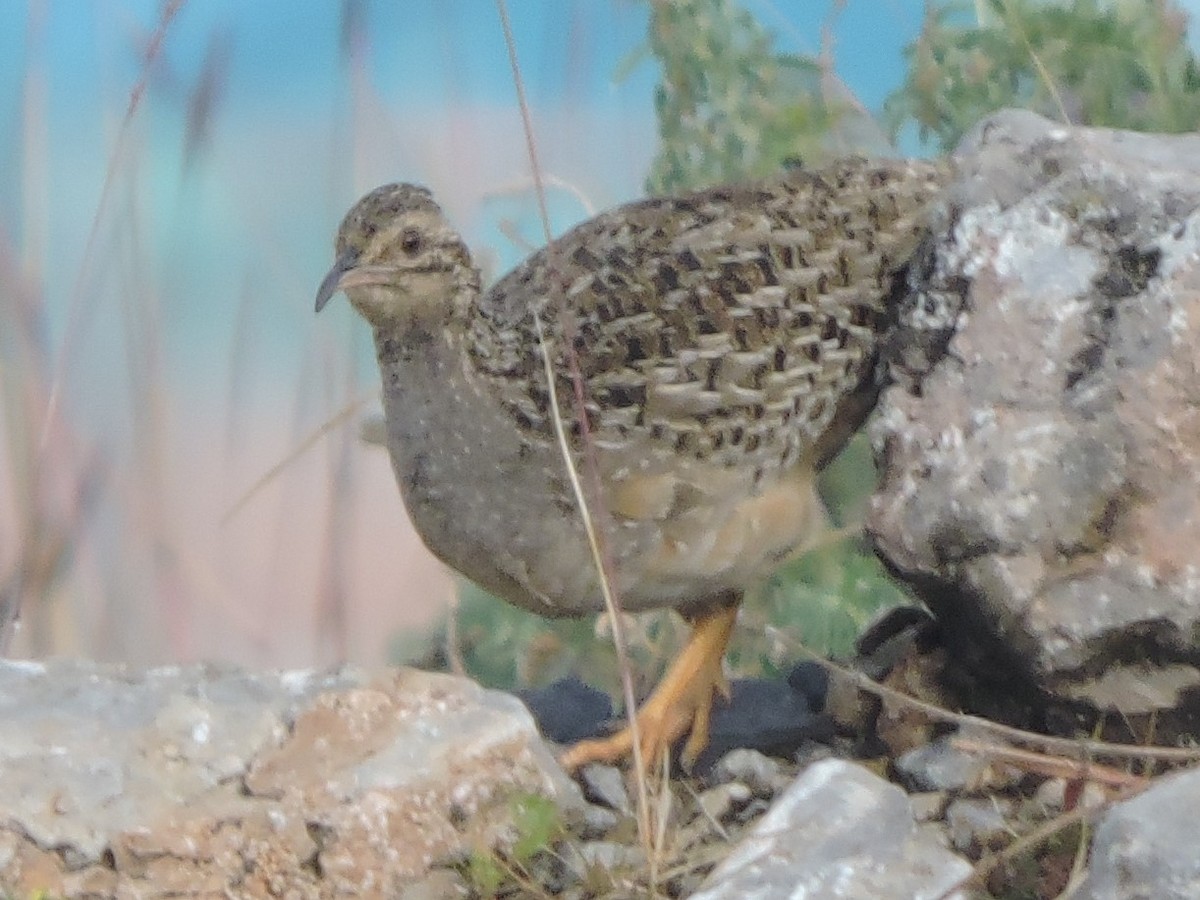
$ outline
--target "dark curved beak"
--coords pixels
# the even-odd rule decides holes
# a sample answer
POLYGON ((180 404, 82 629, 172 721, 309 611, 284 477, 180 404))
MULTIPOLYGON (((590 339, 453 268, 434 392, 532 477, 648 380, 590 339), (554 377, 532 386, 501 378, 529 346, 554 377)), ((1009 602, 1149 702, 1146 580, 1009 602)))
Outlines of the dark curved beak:
POLYGON ((343 278, 354 266, 355 258, 352 254, 346 253, 338 257, 333 266, 323 280, 317 292, 315 304, 315 310, 318 314, 334 295, 342 289, 343 278))

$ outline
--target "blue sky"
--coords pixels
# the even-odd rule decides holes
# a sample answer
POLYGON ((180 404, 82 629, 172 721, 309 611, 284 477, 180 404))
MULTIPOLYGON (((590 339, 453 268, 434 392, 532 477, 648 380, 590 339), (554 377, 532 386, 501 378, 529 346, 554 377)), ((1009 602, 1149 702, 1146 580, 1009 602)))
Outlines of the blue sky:
MULTIPOLYGON (((194 0, 183 7, 168 35, 166 55, 174 69, 184 75, 198 71, 209 34, 222 29, 231 33, 237 53, 233 77, 239 102, 317 100, 329 94, 338 38, 339 5, 331 0, 254 0, 194 0)), ((494 4, 486 0, 411 0, 364 3, 368 31, 377 44, 377 73, 381 80, 430 104, 469 97, 482 102, 510 101, 511 87, 494 4)), ((586 93, 592 102, 603 102, 614 65, 644 35, 645 5, 627 0, 509 0, 510 13, 528 78, 543 99, 586 93)), ((45 0, 44 44, 41 53, 52 73, 56 101, 94 105, 106 81, 132 78, 138 69, 133 49, 147 35, 159 9, 158 0, 45 0)), ((919 27, 922 0, 851 0, 835 20, 840 67, 871 106, 900 76, 899 48, 919 27)), ((831 0, 747 0, 746 7, 777 32, 785 49, 815 53, 822 24, 829 20, 831 0)), ((0 77, 9 88, 30 62, 25 46, 31 5, 21 0, 1 0, 0 9, 0 77)), ((653 81, 649 67, 634 76, 634 85, 643 89, 653 81)))
MULTIPOLYGON (((263 280, 278 281, 262 260, 303 275, 286 288, 296 291, 319 272, 331 227, 353 197, 379 181, 401 179, 428 182, 472 241, 504 266, 524 251, 495 233, 498 218, 527 218, 532 206, 518 188, 529 171, 496 6, 489 0, 418 0, 363 3, 368 66, 363 83, 349 78, 339 56, 339 8, 333 0, 190 0, 169 26, 119 170, 137 171, 135 194, 124 198, 146 212, 141 238, 153 243, 154 272, 174 285, 169 310, 193 347, 221 345, 208 312, 263 280), (228 48, 230 62, 201 162, 181 176, 187 102, 214 39, 228 48)), ((0 225, 22 243, 34 227, 63 251, 63 265, 47 267, 45 287, 55 317, 62 315, 114 148, 115 133, 133 86, 145 73, 141 53, 158 19, 160 0, 0 0, 0 225), (24 115, 32 97, 33 120, 24 115)), ((509 0, 509 8, 546 168, 602 207, 637 196, 655 143, 651 98, 657 70, 647 61, 616 82, 618 65, 644 40, 648 7, 632 0, 509 0)), ((920 0, 851 0, 834 20, 839 71, 864 102, 875 107, 902 76, 901 46, 920 27, 920 0)), ((782 49, 815 53, 831 0, 748 0, 746 6, 776 32, 782 49)), ((585 213, 572 196, 559 192, 551 200, 559 229, 585 213)), ((297 337, 286 327, 269 331, 288 343, 297 337)))

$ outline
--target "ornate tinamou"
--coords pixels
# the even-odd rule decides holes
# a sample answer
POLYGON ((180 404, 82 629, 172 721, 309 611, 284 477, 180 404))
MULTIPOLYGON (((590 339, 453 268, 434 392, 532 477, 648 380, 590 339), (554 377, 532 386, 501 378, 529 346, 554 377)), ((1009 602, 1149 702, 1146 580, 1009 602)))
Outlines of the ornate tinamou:
MULTIPOLYGON (((582 616, 603 609, 598 577, 555 433, 534 313, 540 318, 552 358, 561 413, 580 470, 589 441, 603 492, 597 507, 623 608, 632 611, 674 606, 694 624, 692 638, 638 715, 643 749, 654 755, 691 729, 685 755, 694 756, 705 744, 713 692, 727 690, 721 662, 742 594, 818 533, 824 514, 813 488, 814 476, 861 424, 879 392, 879 342, 901 271, 924 233, 925 211, 946 175, 935 163, 848 160, 821 170, 792 170, 772 180, 630 203, 583 223, 532 256, 485 292, 463 241, 424 188, 399 183, 372 190, 349 211, 338 232, 335 264, 318 291, 317 310, 341 289, 373 328, 382 380, 388 445, 406 508, 429 549, 461 574, 515 605, 550 616, 582 616), (584 438, 565 350, 573 345, 584 387, 587 431, 584 438)), ((566 766, 621 756, 630 749, 628 729, 606 740, 585 742, 566 753, 566 766)))

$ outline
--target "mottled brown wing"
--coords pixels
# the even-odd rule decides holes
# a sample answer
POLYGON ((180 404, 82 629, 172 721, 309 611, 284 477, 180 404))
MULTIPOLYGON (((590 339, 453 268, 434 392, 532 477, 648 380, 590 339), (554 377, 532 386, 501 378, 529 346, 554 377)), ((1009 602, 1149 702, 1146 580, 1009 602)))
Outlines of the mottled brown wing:
POLYGON ((631 203, 579 225, 504 277, 479 300, 467 335, 471 359, 532 441, 550 441, 553 435, 533 316, 537 311, 553 350, 564 417, 575 436, 579 433, 564 353, 564 329, 572 338, 586 389, 589 424, 599 448, 649 442, 682 457, 768 472, 833 453, 862 417, 840 426, 859 386, 872 377, 877 341, 895 275, 915 248, 924 228, 924 210, 944 176, 942 169, 925 163, 871 163, 855 159, 818 171, 793 171, 772 181, 631 203))

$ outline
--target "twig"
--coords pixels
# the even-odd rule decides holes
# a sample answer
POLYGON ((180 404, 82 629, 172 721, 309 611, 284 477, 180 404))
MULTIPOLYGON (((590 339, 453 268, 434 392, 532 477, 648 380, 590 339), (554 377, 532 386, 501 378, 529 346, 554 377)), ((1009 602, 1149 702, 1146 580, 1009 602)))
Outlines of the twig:
POLYGON ((969 753, 983 755, 1000 762, 1049 777, 1096 782, 1108 787, 1127 788, 1148 783, 1149 779, 1109 766, 1095 764, 1089 759, 1080 760, 1064 758, 997 744, 989 744, 966 738, 954 738, 949 742, 953 748, 969 753))
MULTIPOLYGON (((533 316, 547 380, 551 417, 561 453, 584 524, 611 627, 629 725, 632 737, 632 751, 638 798, 638 825, 642 842, 651 858, 650 808, 645 762, 642 758, 632 677, 621 618, 619 599, 613 589, 612 568, 602 536, 597 529, 571 453, 560 411, 553 363, 540 317, 535 309, 533 316)), ((532 124, 505 0, 496 0, 516 90, 539 209, 547 242, 552 240, 549 217, 532 124)), ((576 412, 597 507, 603 503, 584 403, 582 375, 570 336, 563 341, 575 391, 576 412)))
MULTIPOLYGON (((598 210, 583 190, 565 179, 549 174, 544 173, 540 176, 543 187, 552 187, 564 191, 574 197, 580 205, 588 217, 594 216, 598 210)), ((537 180, 535 176, 531 178, 519 178, 501 185, 485 193, 485 198, 497 198, 525 193, 531 185, 537 191, 537 180)))
POLYGON ((168 0, 162 6, 158 23, 147 44, 140 76, 132 88, 124 116, 118 130, 114 149, 106 169, 99 199, 92 218, 71 297, 65 334, 51 378, 49 395, 39 438, 38 445, 44 451, 50 437, 51 426, 56 416, 67 365, 73 356, 74 344, 80 328, 79 319, 82 312, 85 289, 90 284, 91 265, 102 219, 107 209, 119 162, 124 156, 126 144, 132 123, 148 84, 151 69, 162 48, 169 26, 185 4, 185 0, 168 0))
POLYGON ((1035 69, 1045 85, 1058 109, 1063 123, 1068 125, 1072 124, 1063 99, 1060 94, 1052 76, 1035 50, 1024 27, 1018 16, 1013 10, 1009 0, 1003 0, 1004 10, 1009 21, 1009 25, 1018 36, 1030 58, 1035 69))
POLYGON ((1094 757, 1149 759, 1162 762, 1191 763, 1200 761, 1200 748, 1186 749, 1112 743, 1093 739, 1074 739, 1044 735, 999 723, 977 716, 952 711, 913 697, 878 683, 866 675, 837 664, 798 644, 801 654, 851 682, 857 688, 887 701, 918 710, 934 720, 980 729, 1021 744, 1033 744, 1079 759, 1094 757))
POLYGON ((303 440, 259 478, 242 494, 221 518, 221 524, 225 525, 243 509, 253 498, 285 469, 315 445, 319 439, 333 430, 361 408, 364 404, 379 395, 377 390, 353 400, 306 436, 303 440))
POLYGON ((973 885, 982 885, 997 868, 1039 845, 1070 826, 1089 822, 1116 803, 1132 798, 1146 788, 1147 782, 1129 786, 1095 807, 1079 807, 1054 818, 1028 833, 1016 839, 1013 843, 976 864, 971 874, 952 885, 934 900, 950 900, 957 892, 973 885))
POLYGON ((451 597, 447 620, 445 640, 445 651, 448 664, 452 673, 461 677, 467 677, 468 675, 462 654, 461 641, 459 631, 459 618, 461 604, 459 600, 458 591, 453 591, 451 597))

